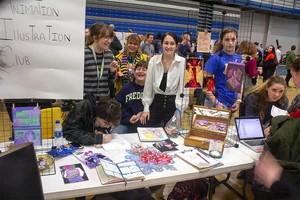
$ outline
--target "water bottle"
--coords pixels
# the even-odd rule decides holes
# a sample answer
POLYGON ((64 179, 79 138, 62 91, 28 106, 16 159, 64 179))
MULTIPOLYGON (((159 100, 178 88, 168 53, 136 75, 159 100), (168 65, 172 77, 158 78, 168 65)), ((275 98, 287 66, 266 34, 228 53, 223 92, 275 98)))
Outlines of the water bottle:
POLYGON ((55 126, 54 129, 54 134, 55 144, 56 146, 60 146, 63 145, 63 138, 62 125, 60 124, 60 120, 56 120, 55 126))

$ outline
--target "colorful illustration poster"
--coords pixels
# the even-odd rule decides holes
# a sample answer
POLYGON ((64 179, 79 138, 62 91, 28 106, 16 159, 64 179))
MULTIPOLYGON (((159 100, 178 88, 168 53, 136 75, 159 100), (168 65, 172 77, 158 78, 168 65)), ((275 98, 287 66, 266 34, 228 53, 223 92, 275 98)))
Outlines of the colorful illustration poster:
POLYGON ((187 59, 186 63, 185 80, 185 84, 184 82, 185 88, 201 88, 203 83, 203 59, 195 58, 189 58, 191 59, 187 59))
POLYGON ((87 181, 88 179, 88 178, 85 171, 80 163, 79 164, 75 164, 71 165, 60 166, 61 173, 65 184, 78 182, 87 181))
POLYGON ((243 79, 244 73, 244 64, 241 63, 229 62, 227 66, 226 75, 226 87, 227 89, 235 92, 240 93, 242 92, 243 79))
POLYGON ((35 146, 43 144, 42 143, 41 130, 40 111, 40 107, 14 107, 16 108, 12 108, 12 115, 13 121, 12 125, 13 129, 13 133, 15 138, 14 143, 16 146, 27 142, 33 142, 35 146))

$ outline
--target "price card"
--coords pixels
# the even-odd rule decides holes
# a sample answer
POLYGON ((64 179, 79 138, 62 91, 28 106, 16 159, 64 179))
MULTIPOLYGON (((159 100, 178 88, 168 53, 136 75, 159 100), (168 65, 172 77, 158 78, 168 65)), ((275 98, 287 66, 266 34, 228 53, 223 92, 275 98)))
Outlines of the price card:
POLYGON ((209 146, 209 155, 215 158, 221 158, 222 156, 222 142, 219 140, 215 141, 214 139, 214 141, 210 141, 209 146))

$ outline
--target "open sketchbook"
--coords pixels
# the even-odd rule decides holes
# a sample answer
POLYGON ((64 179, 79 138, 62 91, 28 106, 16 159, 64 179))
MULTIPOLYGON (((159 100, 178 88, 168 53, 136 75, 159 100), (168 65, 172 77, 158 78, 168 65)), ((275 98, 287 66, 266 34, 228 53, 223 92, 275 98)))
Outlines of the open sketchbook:
POLYGON ((125 182, 125 186, 128 181, 139 180, 144 180, 144 175, 141 170, 134 161, 125 161, 118 163, 111 162, 106 160, 100 159, 100 161, 101 165, 97 166, 96 169, 97 172, 100 180, 103 185, 106 184, 121 182, 125 182))
POLYGON ((192 149, 194 150, 187 150, 174 154, 178 157, 181 158, 181 159, 197 169, 201 172, 203 172, 219 166, 224 165, 221 162, 211 157, 207 154, 204 152, 200 151, 196 149, 192 149))
POLYGON ((140 139, 140 141, 145 142, 156 142, 168 139, 168 137, 165 131, 162 127, 138 127, 137 129, 138 135, 140 139))

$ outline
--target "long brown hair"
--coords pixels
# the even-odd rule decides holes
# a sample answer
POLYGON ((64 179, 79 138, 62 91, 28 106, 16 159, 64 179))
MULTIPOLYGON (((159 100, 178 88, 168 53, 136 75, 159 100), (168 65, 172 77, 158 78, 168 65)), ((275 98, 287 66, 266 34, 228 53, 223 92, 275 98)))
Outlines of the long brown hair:
POLYGON ((220 33, 219 38, 219 39, 214 46, 213 50, 213 54, 214 54, 219 51, 223 49, 223 47, 222 43, 221 43, 225 35, 228 33, 234 32, 236 36, 237 39, 238 37, 238 32, 235 28, 231 27, 227 26, 229 27, 224 27, 220 33))
POLYGON ((243 40, 240 44, 237 50, 236 51, 237 54, 245 54, 251 56, 252 58, 256 58, 257 56, 257 48, 255 44, 246 40, 243 40))
POLYGON ((94 39, 99 39, 105 37, 108 30, 109 34, 109 35, 112 39, 114 36, 114 32, 112 28, 105 24, 101 22, 98 22, 94 24, 89 28, 90 34, 87 38, 85 44, 87 46, 88 46, 94 43, 94 39), (95 35, 95 38, 94 37, 95 35))
POLYGON ((255 93, 256 95, 255 103, 258 107, 259 115, 260 119, 264 119, 264 112, 268 105, 267 101, 266 101, 268 98, 268 93, 267 89, 273 85, 274 84, 279 84, 284 85, 284 93, 280 99, 279 98, 278 103, 282 105, 286 103, 287 98, 286 93, 286 84, 285 80, 281 76, 275 75, 268 79, 269 80, 263 83, 264 84, 254 86, 247 91, 245 95, 245 97, 250 94, 255 93))

